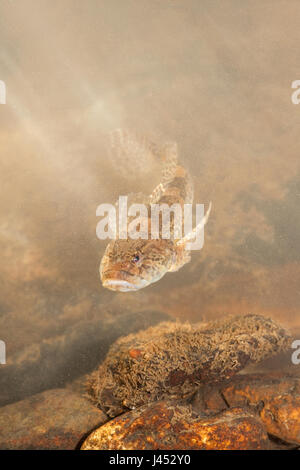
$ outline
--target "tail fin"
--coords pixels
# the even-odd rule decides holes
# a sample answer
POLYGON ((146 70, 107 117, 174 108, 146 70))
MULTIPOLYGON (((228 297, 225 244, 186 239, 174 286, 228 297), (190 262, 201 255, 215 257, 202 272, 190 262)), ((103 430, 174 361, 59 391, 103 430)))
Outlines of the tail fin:
POLYGON ((132 158, 136 157, 138 159, 143 155, 149 154, 153 157, 159 157, 159 149, 157 145, 147 139, 142 135, 127 129, 117 128, 110 133, 110 140, 111 148, 120 158, 129 156, 132 158))
POLYGON ((148 174, 159 171, 159 167, 161 166, 161 151, 159 147, 142 135, 130 130, 118 128, 112 131, 109 135, 110 144, 109 151, 110 161, 117 171, 123 175, 127 179, 133 180, 148 174))
POLYGON ((161 184, 166 185, 175 176, 178 165, 178 151, 176 142, 168 142, 161 145, 153 142, 143 135, 127 129, 118 128, 109 133, 110 143, 110 157, 114 166, 118 168, 118 171, 124 174, 146 174, 155 167, 159 166, 163 168, 162 173, 162 179, 161 184))
POLYGON ((178 147, 176 142, 167 142, 162 148, 160 153, 163 164, 162 180, 162 184, 164 185, 168 184, 169 181, 173 179, 176 173, 178 165, 178 147))

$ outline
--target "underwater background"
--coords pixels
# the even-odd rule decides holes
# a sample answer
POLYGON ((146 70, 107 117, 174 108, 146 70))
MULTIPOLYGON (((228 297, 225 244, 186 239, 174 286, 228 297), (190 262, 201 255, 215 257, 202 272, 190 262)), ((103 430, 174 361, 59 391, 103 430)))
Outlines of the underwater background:
MULTIPOLYGON (((0 0, 0 79, 6 83, 6 105, 0 105, 0 254, 0 339, 6 342, 6 365, 0 365, 0 406, 6 405, 47 389, 65 386, 93 370, 103 358, 109 345, 119 336, 171 317, 194 322, 213 320, 227 315, 252 313, 271 317, 300 337, 300 106, 291 103, 292 81, 299 79, 300 5, 298 1, 272 0, 244 2, 233 0, 86 0, 23 0, 19 2, 0 0), (122 161, 111 154, 107 144, 107 133, 118 127, 133 129, 145 135, 155 135, 159 141, 174 140, 178 142, 180 159, 193 175, 196 203, 214 204, 205 232, 205 243, 201 252, 192 252, 192 261, 176 273, 168 274, 159 282, 138 292, 117 293, 103 289, 99 277, 99 264, 107 243, 96 238, 96 207, 102 203, 114 203, 120 195, 141 191, 150 193, 160 180, 160 169, 144 155, 137 161, 133 158, 122 161)), ((269 366, 278 369, 283 365, 276 361, 269 366)))

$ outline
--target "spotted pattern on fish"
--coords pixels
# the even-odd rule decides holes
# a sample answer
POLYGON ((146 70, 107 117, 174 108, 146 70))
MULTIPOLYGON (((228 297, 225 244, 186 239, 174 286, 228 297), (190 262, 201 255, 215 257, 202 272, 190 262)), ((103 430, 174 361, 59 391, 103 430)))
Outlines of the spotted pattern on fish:
MULTIPOLYGON (((158 281, 168 272, 176 271, 190 261, 190 252, 185 249, 189 236, 177 241, 173 235, 174 229, 174 214, 171 213, 170 221, 171 235, 170 239, 162 239, 162 226, 160 225, 158 239, 130 239, 125 240, 119 239, 113 240, 108 244, 100 264, 100 275, 103 286, 111 290, 125 292, 138 290, 158 281)), ((153 191, 147 200, 149 218, 146 223, 150 230, 150 209, 153 204, 167 204, 169 207, 174 204, 178 204, 183 208, 183 204, 191 204, 193 200, 193 186, 191 177, 188 171, 178 163, 177 148, 177 143, 168 143, 160 148, 156 145, 147 142, 143 137, 140 142, 135 143, 136 135, 119 129, 114 135, 113 144, 119 155, 124 154, 123 147, 136 151, 141 161, 144 150, 153 154, 153 158, 160 158, 163 166, 162 181, 153 191)))

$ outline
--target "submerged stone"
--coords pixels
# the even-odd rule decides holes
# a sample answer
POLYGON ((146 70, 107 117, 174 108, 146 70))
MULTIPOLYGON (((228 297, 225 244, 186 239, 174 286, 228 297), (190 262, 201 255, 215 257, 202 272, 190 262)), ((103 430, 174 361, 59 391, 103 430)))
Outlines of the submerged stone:
POLYGON ((113 417, 129 409, 133 409, 142 405, 166 398, 181 399, 193 394, 201 384, 214 383, 229 379, 250 363, 255 363, 272 356, 288 347, 290 339, 287 333, 273 321, 257 315, 245 315, 209 323, 192 325, 166 322, 120 339, 113 344, 98 371, 91 375, 88 385, 89 392, 96 404, 110 416, 113 417))
POLYGON ((268 433, 284 441, 300 445, 300 377, 290 376, 283 374, 258 374, 256 375, 246 375, 241 377, 237 377, 231 384, 223 386, 220 391, 229 406, 246 406, 251 407, 257 411, 268 433))
POLYGON ((70 450, 75 448, 82 436, 97 426, 104 423, 107 419, 103 412, 96 408, 87 400, 83 397, 66 389, 55 389, 34 395, 21 401, 5 406, 0 409, 0 449, 32 450, 43 449, 47 449, 70 450))
POLYGON ((263 425, 257 417, 249 411, 241 408, 234 408, 222 411, 212 416, 196 415, 190 406, 170 401, 161 401, 144 406, 137 410, 133 410, 115 418, 91 433, 82 445, 81 450, 154 450, 158 449, 165 450, 224 450, 228 449, 236 450, 268 449, 272 447, 263 425))

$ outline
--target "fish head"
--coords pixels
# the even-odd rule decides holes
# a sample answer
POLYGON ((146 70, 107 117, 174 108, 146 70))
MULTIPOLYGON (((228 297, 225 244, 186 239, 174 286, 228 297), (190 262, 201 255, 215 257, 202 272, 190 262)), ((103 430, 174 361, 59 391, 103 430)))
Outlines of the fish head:
POLYGON ((168 270, 173 261, 174 253, 174 243, 170 240, 144 240, 140 239, 136 240, 131 239, 127 240, 116 239, 110 242, 106 249, 100 264, 100 276, 102 284, 104 287, 114 291, 127 292, 139 290, 161 279, 168 270))

